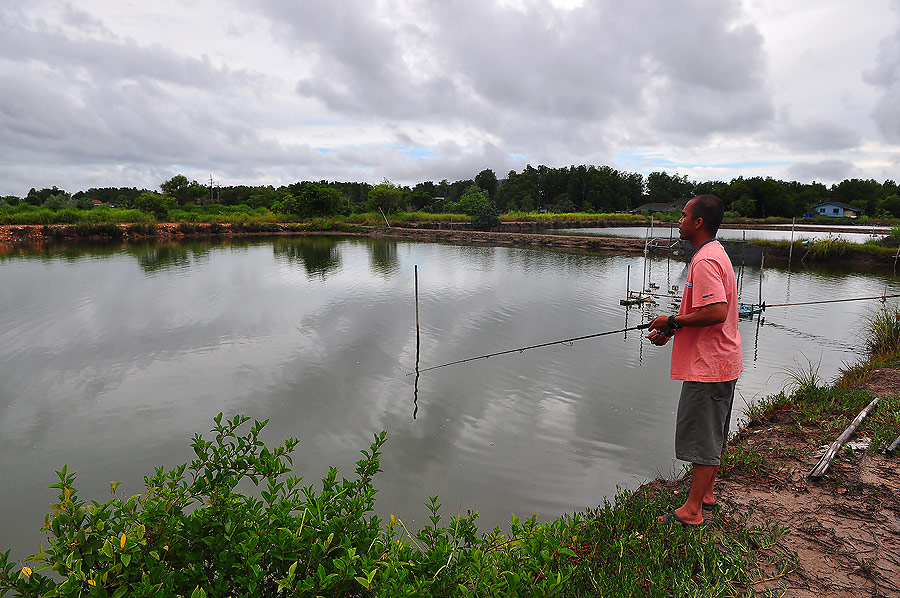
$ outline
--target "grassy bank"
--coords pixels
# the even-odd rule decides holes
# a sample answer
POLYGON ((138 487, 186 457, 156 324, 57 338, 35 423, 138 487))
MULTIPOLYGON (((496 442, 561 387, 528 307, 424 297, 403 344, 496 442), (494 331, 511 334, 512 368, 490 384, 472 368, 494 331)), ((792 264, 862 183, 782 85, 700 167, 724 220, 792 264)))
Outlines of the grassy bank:
POLYGON ((870 258, 877 261, 890 262, 898 253, 898 240, 892 235, 883 240, 872 240, 862 243, 854 243, 843 239, 835 238, 819 239, 806 242, 796 241, 792 244, 788 241, 750 240, 749 244, 765 247, 770 250, 765 253, 773 257, 786 259, 790 254, 795 261, 820 262, 845 259, 863 259, 870 258))

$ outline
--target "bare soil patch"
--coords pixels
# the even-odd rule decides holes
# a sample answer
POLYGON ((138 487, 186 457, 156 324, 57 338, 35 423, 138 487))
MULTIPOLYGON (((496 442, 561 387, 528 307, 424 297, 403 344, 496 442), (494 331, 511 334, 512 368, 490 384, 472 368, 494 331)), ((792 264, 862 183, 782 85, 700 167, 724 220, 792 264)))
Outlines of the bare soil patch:
MULTIPOLYGON (((789 532, 778 540, 778 553, 797 556, 797 566, 785 575, 773 574, 774 579, 757 584, 756 591, 787 586, 786 597, 821 598, 900 597, 900 455, 871 454, 865 449, 843 450, 823 479, 816 481, 806 478, 823 452, 823 448, 810 442, 816 435, 814 430, 803 430, 788 414, 778 414, 768 422, 745 427, 729 443, 732 448, 742 443, 753 448, 765 457, 767 474, 759 476, 733 470, 724 474, 717 486, 717 499, 721 506, 710 517, 731 517, 731 513, 750 513, 749 523, 759 525, 769 522, 788 528, 789 532)), ((900 395, 900 369, 879 369, 862 388, 874 396, 900 395)), ((686 492, 691 483, 688 475, 685 479, 652 483, 674 492, 686 492)))

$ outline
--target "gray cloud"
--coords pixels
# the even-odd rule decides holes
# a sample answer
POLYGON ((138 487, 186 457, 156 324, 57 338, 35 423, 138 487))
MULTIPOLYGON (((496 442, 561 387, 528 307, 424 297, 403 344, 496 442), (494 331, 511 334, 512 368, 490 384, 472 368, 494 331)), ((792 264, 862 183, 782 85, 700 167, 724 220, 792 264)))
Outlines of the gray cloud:
POLYGON ((814 181, 828 183, 837 182, 849 177, 855 170, 853 164, 842 160, 832 159, 811 163, 803 162, 794 164, 787 169, 789 176, 798 181, 803 182, 810 182, 814 181))
POLYGON ((747 130, 772 117, 772 107, 766 91, 761 36, 750 26, 734 27, 740 5, 734 2, 644 6, 607 1, 586 3, 582 8, 558 13, 545 2, 527 2, 522 10, 489 2, 469 4, 462 11, 457 3, 419 2, 402 3, 407 16, 385 21, 378 14, 349 11, 325 0, 300 4, 282 0, 268 0, 262 9, 299 51, 314 57, 313 74, 298 81, 297 91, 337 111, 352 114, 367 113, 381 118, 471 123, 502 139, 512 150, 536 147, 535 138, 562 140, 576 151, 605 140, 583 134, 585 128, 649 109, 648 123, 674 133, 704 135, 720 131, 747 130))
POLYGON ((843 123, 818 119, 796 124, 790 122, 784 123, 776 129, 775 136, 780 144, 789 149, 813 152, 828 152, 836 150, 851 149, 857 147, 861 141, 861 137, 858 131, 843 123))
MULTIPOLYGON (((882 40, 880 45, 875 67, 865 72, 863 77, 864 81, 882 90, 882 94, 872 113, 872 118, 883 137, 892 143, 900 143, 900 96, 900 27, 893 35, 882 40)), ((894 2, 895 11, 900 18, 900 3, 894 2)))
MULTIPOLYGON (((770 67, 780 59, 766 39, 773 22, 746 14, 740 0, 696 0, 653 4, 590 0, 573 9, 556 9, 550 0, 486 1, 379 0, 366 5, 330 0, 262 0, 257 3, 218 3, 209 20, 194 19, 213 5, 167 0, 128 12, 109 0, 86 0, 78 4, 38 0, 0 6, 0 195, 55 184, 71 190, 101 185, 155 186, 179 171, 200 180, 211 173, 224 184, 286 183, 306 179, 412 182, 472 177, 487 166, 501 176, 528 163, 555 166, 586 163, 615 165, 619 155, 654 155, 645 173, 675 162, 698 171, 726 160, 729 164, 800 161, 797 168, 818 167, 823 152, 842 163, 868 164, 866 172, 880 174, 891 156, 865 154, 869 124, 865 114, 835 113, 831 104, 798 120, 784 116, 793 96, 782 97, 781 89, 792 82, 771 79, 784 71, 770 67), (744 152, 743 147, 794 152, 788 157, 744 152), (690 161, 671 153, 682 148, 690 161)), ((900 140, 899 42, 896 34, 883 42, 877 63, 865 78, 883 94, 871 117, 886 140, 900 140)), ((847 105, 868 106, 848 82, 847 105)), ((818 30, 796 43, 814 44, 827 32, 818 30)), ((823 0, 825 12, 840 0, 823 0)))

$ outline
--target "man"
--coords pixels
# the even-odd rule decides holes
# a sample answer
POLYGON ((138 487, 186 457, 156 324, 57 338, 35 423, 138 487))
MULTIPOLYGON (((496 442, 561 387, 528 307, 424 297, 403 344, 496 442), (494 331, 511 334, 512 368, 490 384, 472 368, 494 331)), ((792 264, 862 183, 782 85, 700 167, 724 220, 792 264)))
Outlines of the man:
POLYGON ((738 324, 738 305, 736 281, 732 264, 722 246, 715 238, 724 213, 722 200, 713 195, 700 195, 690 200, 684 208, 679 224, 680 238, 690 242, 695 252, 690 264, 679 314, 675 316, 659 316, 651 322, 647 338, 655 345, 664 345, 674 336, 670 378, 683 381, 676 421, 675 450, 677 459, 692 462, 692 477, 690 493, 684 505, 659 519, 664 522, 676 521, 685 526, 700 525, 703 521, 703 507, 715 506, 714 484, 727 441, 735 386, 743 367, 738 324))

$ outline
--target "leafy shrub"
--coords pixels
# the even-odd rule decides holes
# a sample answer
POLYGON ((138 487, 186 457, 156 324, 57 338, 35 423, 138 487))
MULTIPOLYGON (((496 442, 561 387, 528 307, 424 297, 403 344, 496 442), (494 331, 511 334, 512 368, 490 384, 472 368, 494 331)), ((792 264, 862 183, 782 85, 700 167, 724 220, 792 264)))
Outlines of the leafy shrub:
POLYGON ((156 236, 158 233, 158 229, 155 222, 142 223, 140 222, 132 223, 127 228, 128 235, 149 236, 156 236))
POLYGON ((711 521, 700 535, 656 523, 657 514, 673 509, 678 498, 667 491, 658 495, 619 493, 614 503, 547 523, 511 518, 509 538, 496 529, 479 537, 472 511, 443 523, 437 496, 428 499, 428 524, 414 535, 393 514, 385 524, 373 514, 376 492, 372 480, 380 470, 379 452, 387 438, 382 431, 357 463, 355 479, 337 481, 337 469, 330 468, 318 491, 288 473, 296 438, 270 449, 258 438, 267 421, 256 421, 245 435, 237 432, 250 419, 239 414, 229 421, 218 414, 210 441, 196 434, 191 443, 197 459, 167 471, 161 467, 144 480, 144 493, 124 498, 115 494, 121 481, 109 484, 114 497, 104 502, 81 500, 66 467, 57 473, 58 502, 51 506, 43 528, 50 544, 20 566, 9 560, 9 551, 0 554, 0 596, 11 591, 22 596, 189 596, 193 598, 237 596, 449 596, 725 595, 752 584, 763 560, 770 566, 784 567, 779 556, 766 552, 780 532, 737 525, 730 519, 711 521), (259 486, 258 497, 241 494, 235 488, 245 479, 259 486), (49 567, 54 577, 40 573, 49 567))
POLYGON ((488 201, 478 205, 471 219, 472 226, 477 230, 490 231, 500 226, 501 222, 496 209, 492 202, 488 201))
POLYGON ((102 237, 112 239, 120 239, 124 237, 125 231, 116 224, 111 222, 103 223, 81 223, 81 222, 69 228, 69 233, 78 237, 102 237))
MULTIPOLYGON (((357 465, 357 480, 336 482, 337 470, 332 468, 324 479, 321 493, 300 485, 301 478, 286 477, 297 440, 293 438, 270 450, 258 437, 266 422, 255 421, 248 434, 239 437, 235 430, 249 419, 241 415, 226 421, 218 414, 211 442, 196 434, 192 444, 198 459, 168 471, 161 467, 145 479, 145 493, 123 499, 117 496, 103 503, 82 501, 74 485, 75 477, 64 467, 58 474, 59 502, 53 505, 43 530, 50 535, 50 546, 28 559, 36 564, 15 573, 6 553, 0 556, 0 595, 12 589, 23 595, 190 596, 198 587, 211 596, 246 595, 275 596, 280 588, 292 590, 287 595, 322 593, 348 595, 360 587, 356 577, 369 580, 368 572, 377 570, 370 550, 378 535, 380 521, 370 514, 375 501, 371 478, 379 471, 378 450, 385 441, 384 433, 376 437, 371 449, 357 465), (262 485, 261 499, 234 492, 242 478, 262 485), (38 573, 48 567, 63 581, 55 581, 38 573)), ((110 489, 114 494, 120 482, 113 482, 110 489)))

